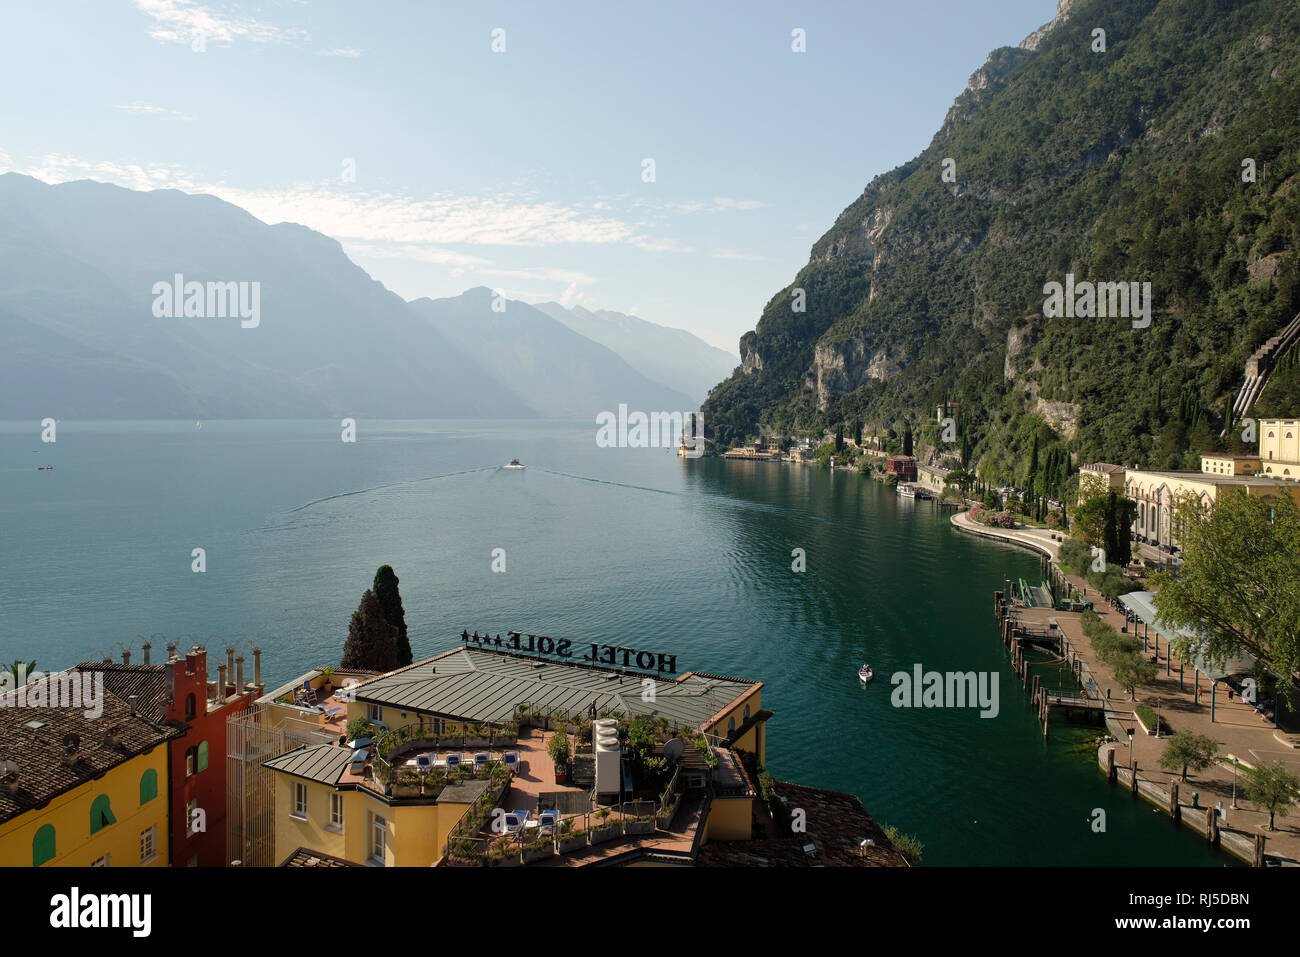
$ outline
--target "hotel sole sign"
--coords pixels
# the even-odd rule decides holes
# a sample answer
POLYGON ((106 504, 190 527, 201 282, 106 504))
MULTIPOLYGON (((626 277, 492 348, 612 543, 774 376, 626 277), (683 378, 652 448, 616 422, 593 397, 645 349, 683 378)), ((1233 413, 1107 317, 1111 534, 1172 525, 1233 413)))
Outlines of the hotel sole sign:
POLYGON ((602 665, 615 666, 669 674, 677 674, 676 655, 594 642, 576 645, 571 640, 509 632, 506 638, 463 631, 461 637, 463 642, 506 650, 602 665))

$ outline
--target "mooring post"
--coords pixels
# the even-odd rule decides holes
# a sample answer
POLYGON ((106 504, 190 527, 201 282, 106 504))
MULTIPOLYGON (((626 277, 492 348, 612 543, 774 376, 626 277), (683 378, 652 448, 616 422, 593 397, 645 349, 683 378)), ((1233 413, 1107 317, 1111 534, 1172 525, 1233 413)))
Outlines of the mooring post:
POLYGON ((1206 833, 1207 841, 1212 847, 1218 844, 1218 813, 1217 808, 1213 807, 1207 808, 1206 825, 1206 833))
POLYGON ((1172 819, 1176 822, 1180 822, 1181 818, 1181 807, 1179 800, 1180 783, 1176 781, 1171 784, 1169 802, 1170 800, 1169 812, 1172 819))
POLYGON ((1107 779, 1110 784, 1115 784, 1117 780, 1117 769, 1115 761, 1115 749, 1112 747, 1107 750, 1106 757, 1106 769, 1107 779))
POLYGON ((1253 866, 1258 867, 1264 866, 1265 857, 1264 853, 1265 841, 1264 835, 1260 834, 1255 834, 1255 846, 1253 866))

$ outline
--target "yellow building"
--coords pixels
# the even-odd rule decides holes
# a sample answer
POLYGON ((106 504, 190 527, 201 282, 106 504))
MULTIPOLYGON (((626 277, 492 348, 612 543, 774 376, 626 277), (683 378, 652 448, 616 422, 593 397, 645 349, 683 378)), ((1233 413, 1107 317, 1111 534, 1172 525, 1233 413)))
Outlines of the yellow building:
POLYGON ((1261 470, 1261 464, 1259 456, 1230 454, 1224 453, 1206 453, 1201 456, 1201 473, 1231 476, 1248 476, 1260 474, 1261 470))
POLYGON ((1260 431, 1260 458, 1263 474, 1300 482, 1300 420, 1293 419, 1261 419, 1258 424, 1260 431))
POLYGON ((184 730, 151 723, 120 699, 103 690, 101 675, 94 699, 94 674, 68 672, 42 677, 0 697, 0 866, 167 866, 169 859, 169 741, 184 730))
POLYGON ((1125 495, 1137 503, 1137 516, 1132 529, 1134 540, 1165 552, 1177 549, 1178 543, 1171 527, 1175 507, 1182 496, 1192 496, 1208 509, 1218 497, 1228 491, 1264 497, 1286 494, 1300 505, 1300 483, 1256 474, 1231 475, 1211 472, 1168 472, 1130 469, 1126 473, 1125 495))

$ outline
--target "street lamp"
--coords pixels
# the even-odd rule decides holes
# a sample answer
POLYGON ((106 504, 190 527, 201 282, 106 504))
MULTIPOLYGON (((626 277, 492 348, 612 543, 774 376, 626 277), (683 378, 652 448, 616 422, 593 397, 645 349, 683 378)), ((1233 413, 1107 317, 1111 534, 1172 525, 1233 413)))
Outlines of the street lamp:
POLYGON ((1233 781, 1232 802, 1231 807, 1237 810, 1236 795, 1237 769, 1238 763, 1237 758, 1232 753, 1227 756, 1231 760, 1233 768, 1233 781))
POLYGON ((1130 727, 1126 731, 1129 739, 1130 759, 1130 768, 1131 784, 1135 779, 1135 765, 1134 742, 1134 737, 1135 729, 1130 727))

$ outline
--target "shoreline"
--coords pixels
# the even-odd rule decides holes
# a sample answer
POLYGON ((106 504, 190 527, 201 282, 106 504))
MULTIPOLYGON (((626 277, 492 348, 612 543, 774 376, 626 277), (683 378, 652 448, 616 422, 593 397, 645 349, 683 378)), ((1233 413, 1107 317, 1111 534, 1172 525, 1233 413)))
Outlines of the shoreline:
MULTIPOLYGON (((1233 824, 1215 818, 1215 799, 1227 806, 1228 750, 1249 753, 1267 728, 1250 727, 1248 742, 1229 729, 1248 727, 1237 720, 1231 702, 1218 702, 1219 720, 1210 723, 1198 697, 1210 693, 1196 676, 1199 692, 1182 688, 1182 662, 1176 654, 1171 662, 1167 645, 1156 654, 1166 664, 1165 689, 1157 682, 1140 690, 1141 698, 1121 698, 1121 708, 1105 708, 1106 729, 1115 740, 1101 745, 1096 754, 1097 765, 1111 784, 1122 784, 1178 823, 1189 827, 1215 848, 1249 865, 1297 866, 1297 834, 1294 821, 1280 816, 1277 831, 1262 831, 1258 818, 1267 819, 1267 813, 1236 807, 1229 811, 1233 824), (1154 702, 1161 711, 1168 707, 1175 688, 1194 707, 1185 713, 1186 722, 1180 729, 1208 733, 1226 749, 1215 764, 1194 779, 1163 782, 1150 778, 1151 772, 1168 773, 1158 767, 1159 739, 1139 732, 1132 738, 1137 758, 1137 775, 1130 773, 1128 761, 1119 756, 1128 747, 1126 723, 1137 727, 1136 704, 1154 702), (1207 803, 1194 806, 1179 795, 1188 791, 1205 796, 1207 803)), ((1081 589, 1084 582, 1064 573, 1057 562, 1060 544, 1052 541, 1048 530, 994 529, 972 523, 964 511, 950 518, 953 527, 966 533, 1022 547, 1048 557, 1052 572, 1081 589)), ((1081 670, 1093 675, 1097 686, 1117 684, 1111 669, 1096 659, 1089 640, 1078 627, 1077 613, 1038 609, 1058 621, 1068 652, 1081 670)), ((1106 620, 1118 614, 1104 604, 1096 610, 1106 620)), ((1119 631, 1118 621, 1107 621, 1119 631)), ((1280 740, 1274 732, 1269 738, 1280 740)))

